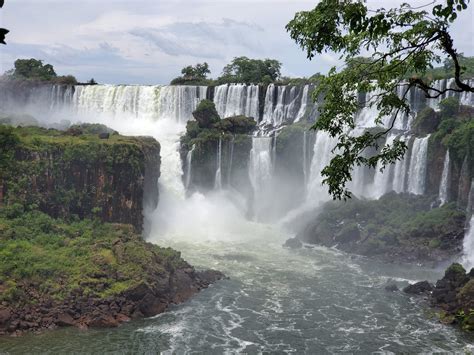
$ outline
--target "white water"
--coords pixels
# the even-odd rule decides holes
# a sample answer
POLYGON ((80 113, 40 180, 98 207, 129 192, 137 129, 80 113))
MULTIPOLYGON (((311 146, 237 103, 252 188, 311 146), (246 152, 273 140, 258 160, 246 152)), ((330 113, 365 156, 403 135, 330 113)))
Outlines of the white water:
POLYGON ((193 145, 191 149, 187 152, 186 159, 186 180, 185 185, 186 189, 188 189, 192 180, 192 159, 193 153, 195 149, 195 145, 193 145))
POLYGON ((438 197, 441 204, 441 205, 445 204, 448 200, 449 175, 450 173, 450 161, 449 150, 447 150, 444 161, 442 175, 440 183, 439 192, 439 197, 438 197))
POLYGON ((266 200, 272 177, 273 168, 272 159, 272 144, 273 138, 269 137, 252 137, 252 148, 250 153, 249 170, 249 174, 254 192, 254 216, 257 221, 261 219, 265 212, 266 200))
MULTIPOLYGON (((375 169, 375 173, 373 185, 371 189, 370 196, 371 198, 378 199, 383 195, 391 190, 392 186, 392 182, 393 178, 391 180, 391 174, 393 171, 393 165, 387 165, 382 171, 382 162, 378 162, 375 169)), ((385 145, 387 147, 391 146, 397 136, 392 134, 388 136, 385 145)))
POLYGON ((465 268, 469 271, 470 269, 474 267, 474 215, 470 219, 469 227, 466 231, 463 242, 463 256, 462 263, 465 268))
POLYGON ((218 190, 223 188, 222 187, 222 140, 223 139, 219 138, 217 153, 217 165, 215 177, 215 184, 214 188, 218 190))
POLYGON ((307 108, 308 90, 307 86, 303 87, 293 86, 275 86, 274 84, 270 84, 267 89, 264 104, 264 110, 262 122, 264 124, 269 124, 278 127, 286 123, 290 123, 296 120, 300 120, 303 116, 307 108))
POLYGON ((428 146, 429 134, 427 137, 421 138, 415 138, 411 152, 411 157, 408 174, 408 192, 415 194, 424 194, 426 175, 426 165, 428 146))
POLYGON ((216 86, 214 96, 214 101, 218 114, 223 118, 239 115, 244 115, 248 117, 252 117, 256 120, 258 120, 258 105, 259 89, 258 85, 233 84, 216 86))
POLYGON ((313 158, 311 163, 310 172, 310 176, 307 189, 308 193, 307 196, 308 196, 307 200, 316 205, 329 199, 328 191, 326 185, 323 185, 323 177, 321 174, 322 169, 329 163, 334 154, 332 152, 336 144, 336 140, 330 137, 328 133, 323 131, 318 131, 316 134, 316 138, 314 146, 313 158))

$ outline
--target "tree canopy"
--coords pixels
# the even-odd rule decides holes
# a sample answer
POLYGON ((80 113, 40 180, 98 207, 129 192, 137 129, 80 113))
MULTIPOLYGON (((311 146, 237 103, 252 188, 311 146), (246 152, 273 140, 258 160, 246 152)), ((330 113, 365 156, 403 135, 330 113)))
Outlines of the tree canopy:
POLYGON ((6 72, 6 76, 14 80, 29 80, 43 82, 50 82, 55 84, 72 85, 78 84, 75 77, 71 75, 62 76, 58 76, 55 71, 53 66, 50 64, 44 64, 42 60, 32 58, 30 59, 17 59, 14 63, 14 69, 6 72))
POLYGON ((193 66, 191 65, 184 67, 181 71, 182 75, 172 80, 171 83, 173 85, 207 85, 211 82, 206 76, 211 73, 208 63, 204 62, 205 63, 199 63, 193 66))
POLYGON ((259 83, 268 84, 273 82, 280 78, 281 74, 280 72, 281 64, 278 60, 272 59, 266 59, 262 60, 258 59, 251 59, 244 56, 239 57, 235 57, 229 64, 224 67, 221 77, 217 78, 219 83, 236 83, 257 84, 259 83))
POLYGON ((352 171, 355 166, 365 165, 374 168, 380 163, 384 167, 402 158, 407 148, 404 142, 397 140, 371 156, 367 156, 368 148, 373 147, 379 148, 379 140, 394 127, 395 121, 411 111, 407 97, 411 89, 416 87, 422 90, 427 98, 436 98, 449 91, 460 92, 467 91, 474 92, 474 88, 462 79, 465 71, 448 29, 459 13, 466 10, 470 0, 447 0, 441 4, 413 7, 405 3, 396 8, 370 9, 363 0, 321 0, 313 10, 298 12, 286 27, 292 37, 305 51, 309 59, 324 52, 336 52, 347 64, 341 71, 333 67, 320 83, 314 94, 315 98, 323 94, 325 99, 320 108, 320 117, 313 128, 327 131, 333 137, 337 137, 338 143, 334 151, 335 156, 322 172, 332 198, 343 199, 352 196, 345 185, 352 179, 352 171), (376 122, 381 123, 383 117, 390 116, 390 125, 381 131, 354 135, 355 117, 362 105, 376 106, 379 112, 376 122), (449 58, 456 86, 440 90, 434 87, 426 75, 444 56, 449 58), (358 99, 358 92, 370 93, 377 90, 376 95, 366 95, 372 99, 362 104, 358 99), (357 60, 362 55, 371 59, 357 60))

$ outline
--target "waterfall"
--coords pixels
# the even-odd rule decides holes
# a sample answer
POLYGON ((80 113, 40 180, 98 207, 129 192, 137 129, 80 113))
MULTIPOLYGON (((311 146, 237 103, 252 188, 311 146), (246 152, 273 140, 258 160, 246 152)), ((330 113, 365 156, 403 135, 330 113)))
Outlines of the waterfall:
POLYGON ((243 115, 249 117, 253 117, 257 122, 259 117, 259 104, 258 100, 259 96, 259 89, 258 85, 233 84, 216 86, 214 93, 214 101, 218 114, 223 118, 239 115, 243 115))
POLYGON ((449 150, 447 150, 444 161, 442 175, 440 183, 439 192, 439 200, 442 206, 444 204, 448 201, 449 174, 450 170, 450 161, 449 150))
POLYGON ((234 151, 234 142, 235 138, 233 135, 232 138, 229 144, 229 159, 227 177, 227 185, 230 187, 232 184, 231 185, 233 159, 234 151))
POLYGON ((415 194, 423 194, 425 189, 426 171, 427 155, 429 136, 422 138, 415 138, 411 152, 411 157, 409 169, 408 174, 408 192, 415 194))
POLYGON ((195 109, 200 101, 206 97, 207 86, 132 86, 95 85, 93 86, 77 86, 72 101, 76 109, 79 114, 101 113, 114 117, 126 116, 125 117, 145 118, 154 120, 159 119, 171 119, 177 122, 185 122, 192 118, 192 113, 195 109))
POLYGON ((309 96, 309 91, 310 87, 309 85, 305 85, 303 91, 300 108, 298 112, 294 121, 295 123, 300 121, 304 117, 306 113, 308 108, 309 96))
POLYGON ((273 126, 278 127, 286 123, 291 123, 303 116, 306 111, 308 92, 309 88, 298 86, 275 86, 274 84, 270 84, 267 89, 264 104, 264 110, 262 122, 273 126), (306 100, 303 101, 305 89, 306 89, 306 100))
POLYGON ((466 231, 463 242, 463 257, 462 262, 465 267, 468 271, 474 266, 474 215, 472 215, 469 225, 468 229, 466 231))
POLYGON ((186 173, 185 188, 188 189, 191 183, 192 179, 192 159, 193 153, 195 149, 195 145, 193 145, 191 149, 191 150, 188 151, 186 157, 186 173))
POLYGON ((307 159, 308 161, 307 152, 307 134, 306 129, 303 133, 303 168, 304 184, 306 188, 308 178, 308 174, 307 167, 308 169, 307 159))
POLYGON ((254 214, 256 219, 260 220, 264 213, 265 199, 273 173, 272 154, 272 145, 273 137, 252 137, 252 148, 250 152, 249 173, 250 180, 254 191, 254 214))
POLYGON ((327 187, 323 185, 323 177, 321 174, 322 169, 328 164, 334 155, 332 151, 336 144, 336 139, 329 136, 328 132, 322 131, 318 131, 316 134, 316 138, 314 146, 314 151, 310 169, 310 175, 307 188, 307 197, 309 201, 322 202, 328 200, 329 196, 328 197, 327 187))
MULTIPOLYGON (((408 150, 403 157, 395 162, 394 168, 393 181, 392 185, 393 191, 398 192, 396 193, 401 193, 406 191, 406 183, 407 167, 408 159, 405 157, 409 154, 408 150)), ((405 141, 407 137, 403 136, 400 139, 400 141, 405 141)))
POLYGON ((222 172, 221 174, 222 166, 222 140, 223 139, 219 138, 217 153, 217 164, 215 178, 215 184, 214 188, 219 190, 222 189, 222 172))
MULTIPOLYGON (((393 165, 387 165, 382 172, 382 163, 380 160, 376 165, 373 186, 371 190, 370 194, 372 198, 378 198, 388 192, 392 189, 392 180, 390 180, 391 174, 393 170, 393 165)), ((396 137, 397 136, 392 134, 388 136, 386 141, 385 146, 389 146, 392 145, 396 137)))

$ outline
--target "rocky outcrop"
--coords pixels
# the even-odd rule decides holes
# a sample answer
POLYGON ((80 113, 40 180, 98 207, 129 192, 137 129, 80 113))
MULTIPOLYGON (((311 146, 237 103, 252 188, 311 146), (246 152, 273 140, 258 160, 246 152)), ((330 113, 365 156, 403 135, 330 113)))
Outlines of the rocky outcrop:
POLYGON ((55 220, 37 211, 27 212, 14 215, 11 208, 0 209, 2 260, 0 267, 0 334, 20 334, 26 331, 39 331, 67 326, 74 326, 82 328, 95 327, 114 327, 125 321, 136 318, 153 316, 165 311, 170 305, 182 303, 204 288, 223 277, 222 273, 212 270, 198 271, 182 259, 180 253, 170 248, 163 248, 146 242, 128 225, 106 224, 85 220, 72 225, 60 220, 55 220), (22 260, 31 260, 31 264, 21 264, 22 260), (16 248, 19 242, 24 248, 16 248), (10 253, 14 248, 16 253, 10 253))
POLYGON ((409 293, 416 294, 431 292, 429 300, 432 306, 441 310, 440 317, 441 323, 459 325, 463 330, 470 331, 474 331, 474 268, 467 274, 462 265, 454 262, 445 272, 443 278, 437 281, 434 287, 426 281, 420 282, 412 286, 409 293))
POLYGON ((427 281, 422 281, 410 285, 404 288, 403 291, 405 293, 418 295, 431 292, 433 289, 433 285, 431 284, 427 281))
POLYGON ((223 277, 220 272, 210 270, 203 272, 199 272, 187 264, 187 266, 161 275, 152 284, 142 283, 132 289, 115 296, 105 298, 91 297, 79 294, 72 295, 60 302, 50 298, 42 298, 38 293, 38 285, 32 284, 23 285, 22 290, 30 297, 39 303, 20 306, 11 306, 4 301, 0 306, 0 334, 14 334, 18 335, 27 331, 40 331, 54 329, 60 327, 74 326, 82 329, 93 328, 116 327, 124 322, 143 317, 149 317, 164 312, 170 305, 184 302, 195 294, 223 277))
POLYGON ((205 192, 213 189, 216 184, 216 172, 220 162, 221 178, 223 186, 231 185, 246 197, 251 193, 251 186, 248 175, 248 159, 252 145, 251 132, 255 129, 256 123, 253 119, 243 116, 237 116, 221 119, 215 109, 214 103, 208 100, 202 100, 193 115, 196 121, 188 121, 186 133, 181 139, 180 151, 184 174, 183 178, 188 191, 200 191, 205 192))
POLYGON ((22 204, 26 206, 37 205, 40 210, 52 216, 66 219, 77 218, 98 218, 104 222, 115 222, 132 224, 139 233, 143 228, 143 206, 156 207, 158 200, 158 178, 160 174, 160 144, 151 137, 125 137, 115 134, 106 139, 100 139, 97 134, 86 134, 72 130, 64 132, 31 127, 25 128, 18 127, 11 132, 18 140, 10 150, 11 154, 8 158, 8 169, 0 178, 1 182, 0 205, 22 204))
POLYGON ((417 263, 434 263, 447 260, 457 255, 461 251, 464 234, 465 212, 456 209, 454 204, 445 205, 440 208, 432 208, 433 202, 431 197, 416 196, 407 194, 388 193, 378 200, 368 201, 354 198, 345 202, 328 202, 304 228, 297 234, 297 238, 304 242, 337 248, 346 252, 379 258, 386 261, 417 263))

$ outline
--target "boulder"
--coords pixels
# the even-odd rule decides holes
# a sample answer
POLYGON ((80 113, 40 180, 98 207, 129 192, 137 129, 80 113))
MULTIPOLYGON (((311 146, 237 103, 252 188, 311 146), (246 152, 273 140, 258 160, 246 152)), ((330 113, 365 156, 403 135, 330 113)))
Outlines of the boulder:
POLYGON ((62 313, 57 316, 56 324, 59 326, 74 326, 75 324, 75 322, 71 315, 70 315, 67 313, 62 313))
POLYGON ((98 135, 100 139, 109 139, 110 135, 109 133, 101 133, 98 135))
POLYGON ((408 286, 403 289, 403 292, 410 294, 414 294, 417 295, 430 292, 434 289, 433 285, 431 284, 427 281, 422 281, 414 284, 412 284, 408 286))
POLYGON ((11 313, 10 309, 6 308, 2 308, 4 309, 0 309, 0 327, 6 325, 8 321, 9 321, 11 317, 11 313))

